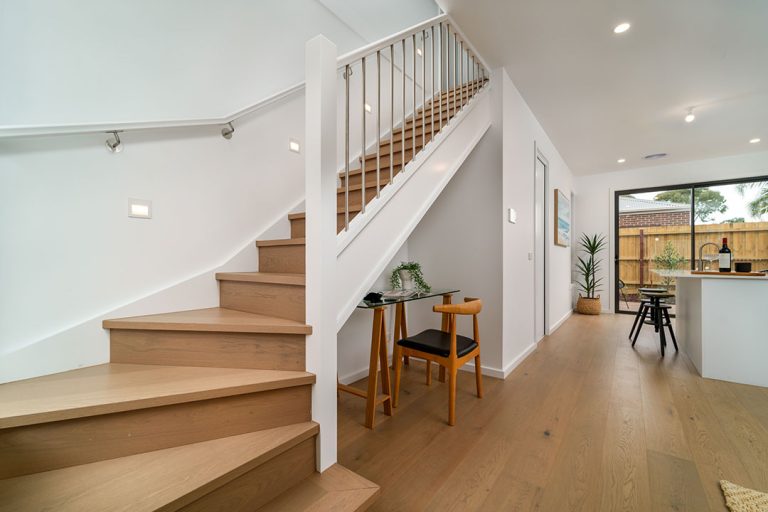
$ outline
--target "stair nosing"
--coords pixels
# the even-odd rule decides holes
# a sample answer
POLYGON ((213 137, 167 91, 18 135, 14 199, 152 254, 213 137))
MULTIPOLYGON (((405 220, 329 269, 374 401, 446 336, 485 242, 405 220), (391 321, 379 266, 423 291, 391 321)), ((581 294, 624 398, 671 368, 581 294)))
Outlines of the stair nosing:
POLYGON ((305 286, 306 280, 305 274, 291 273, 250 272, 221 272, 216 274, 216 279, 220 281, 246 282, 300 286, 305 286))
POLYGON ((312 333, 312 327, 302 322, 267 315, 263 315, 224 308, 207 308, 207 309, 178 312, 179 314, 215 310, 225 311, 245 319, 252 318, 255 322, 251 324, 239 322, 210 321, 176 320, 153 320, 153 318, 168 316, 166 314, 150 315, 103 320, 102 324, 103 328, 108 329, 165 331, 214 332, 265 334, 299 334, 308 335, 312 333), (269 320, 276 321, 270 324, 269 320))
MULTIPOLYGON (((316 377, 312 374, 304 371, 241 369, 112 363, 107 363, 52 375, 0 385, 0 390, 16 394, 25 392, 25 387, 34 388, 26 393, 35 396, 24 399, 26 410, 22 407, 20 411, 0 418, 0 429, 9 428, 109 414, 266 391, 313 384, 316 377), (84 383, 92 386, 101 382, 104 386, 111 385, 112 389, 95 390, 91 388, 77 392, 69 389, 65 395, 67 400, 78 400, 80 404, 57 401, 56 407, 39 405, 36 409, 29 405, 31 400, 55 400, 56 389, 47 389, 56 385, 57 380, 69 380, 79 373, 84 383), (173 381, 140 385, 119 382, 123 373, 143 372, 154 372, 154 377, 162 373, 174 374, 176 381, 183 378, 185 384, 194 380, 199 387, 190 386, 184 390, 170 391, 168 384, 173 381), (202 383, 200 379, 220 379, 224 378, 242 381, 237 383, 202 383), (165 394, 156 391, 165 384, 165 394), (185 372, 181 377, 178 372, 185 372), (124 388, 132 388, 129 392, 124 388)), ((137 373, 121 379, 136 378, 137 373)))
POLYGON ((260 240, 256 241, 257 247, 273 247, 278 246, 305 245, 305 238, 303 237, 301 238, 290 238, 284 239, 264 240, 260 240))

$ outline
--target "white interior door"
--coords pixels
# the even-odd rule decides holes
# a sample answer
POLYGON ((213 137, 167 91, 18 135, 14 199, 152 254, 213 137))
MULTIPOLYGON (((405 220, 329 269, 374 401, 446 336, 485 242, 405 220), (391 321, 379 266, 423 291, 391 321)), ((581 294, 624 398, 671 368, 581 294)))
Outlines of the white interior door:
POLYGON ((535 201, 534 212, 535 220, 534 253, 535 299, 535 342, 540 341, 546 333, 546 208, 547 164, 546 159, 537 152, 535 160, 535 201))

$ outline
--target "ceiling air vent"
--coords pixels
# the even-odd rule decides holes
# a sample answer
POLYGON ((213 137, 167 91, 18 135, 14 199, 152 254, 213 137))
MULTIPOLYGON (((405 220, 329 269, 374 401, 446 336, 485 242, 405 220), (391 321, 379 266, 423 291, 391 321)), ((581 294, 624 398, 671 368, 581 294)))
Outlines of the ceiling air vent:
POLYGON ((652 160, 661 159, 666 157, 669 155, 666 153, 657 153, 653 154, 645 155, 643 158, 647 160, 652 160))

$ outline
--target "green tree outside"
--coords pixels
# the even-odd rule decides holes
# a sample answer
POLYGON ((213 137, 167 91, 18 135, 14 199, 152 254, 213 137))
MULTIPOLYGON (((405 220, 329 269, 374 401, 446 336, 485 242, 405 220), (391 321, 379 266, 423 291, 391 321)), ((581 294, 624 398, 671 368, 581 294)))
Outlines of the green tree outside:
MULTIPOLYGON (((725 213, 727 209, 726 199, 720 192, 706 188, 697 188, 694 195, 695 219, 701 222, 706 222, 710 221, 715 213, 725 213)), ((666 201, 683 204, 690 204, 690 189, 675 190, 667 191, 657 194, 654 199, 658 201, 666 201)))

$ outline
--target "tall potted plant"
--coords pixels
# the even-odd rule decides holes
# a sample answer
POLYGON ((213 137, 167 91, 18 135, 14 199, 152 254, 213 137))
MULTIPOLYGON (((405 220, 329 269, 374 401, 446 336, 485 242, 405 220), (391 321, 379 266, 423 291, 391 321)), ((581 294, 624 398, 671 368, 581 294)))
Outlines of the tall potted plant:
POLYGON ((585 253, 587 257, 578 256, 576 264, 577 270, 580 276, 578 284, 580 292, 577 302, 576 309, 577 313, 596 315, 600 314, 601 310, 601 305, 600 296, 596 293, 601 291, 600 284, 603 278, 598 278, 597 274, 600 269, 601 260, 596 257, 605 247, 605 236, 596 234, 591 236, 582 233, 579 243, 581 251, 585 253))

